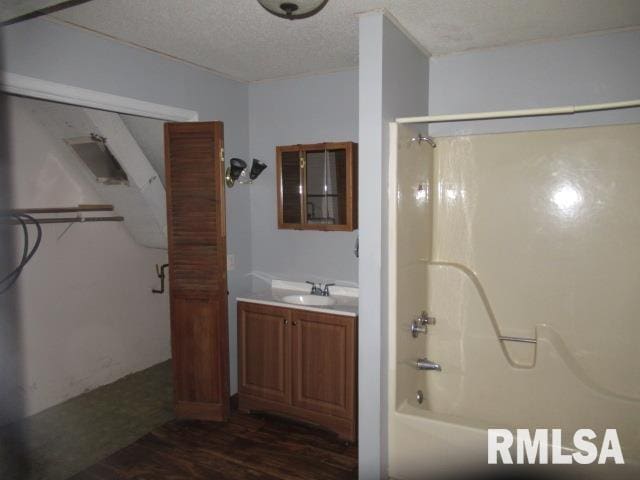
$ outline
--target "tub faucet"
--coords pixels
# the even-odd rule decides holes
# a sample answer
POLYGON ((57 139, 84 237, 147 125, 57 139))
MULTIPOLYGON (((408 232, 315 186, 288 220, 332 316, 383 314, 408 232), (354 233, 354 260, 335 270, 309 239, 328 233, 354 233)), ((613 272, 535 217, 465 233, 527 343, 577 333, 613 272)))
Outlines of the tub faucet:
POLYGON ((441 365, 437 363, 430 361, 425 357, 421 358, 419 358, 416 363, 416 368, 419 370, 427 370, 442 371, 441 365))

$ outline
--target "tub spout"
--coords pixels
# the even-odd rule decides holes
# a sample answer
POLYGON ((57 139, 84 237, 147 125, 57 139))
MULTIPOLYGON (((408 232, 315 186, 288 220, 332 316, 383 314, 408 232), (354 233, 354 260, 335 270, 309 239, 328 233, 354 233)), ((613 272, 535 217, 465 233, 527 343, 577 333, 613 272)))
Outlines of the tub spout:
POLYGON ((419 370, 429 370, 442 371, 441 365, 437 363, 430 361, 426 358, 419 358, 416 363, 416 368, 419 370))

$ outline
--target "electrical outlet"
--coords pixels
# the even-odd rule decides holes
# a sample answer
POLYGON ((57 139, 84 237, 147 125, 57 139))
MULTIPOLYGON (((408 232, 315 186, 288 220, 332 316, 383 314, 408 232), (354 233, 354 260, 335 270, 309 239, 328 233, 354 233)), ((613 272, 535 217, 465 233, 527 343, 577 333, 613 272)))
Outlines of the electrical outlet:
POLYGON ((235 268, 235 255, 233 254, 228 254, 227 257, 227 271, 233 271, 235 268))

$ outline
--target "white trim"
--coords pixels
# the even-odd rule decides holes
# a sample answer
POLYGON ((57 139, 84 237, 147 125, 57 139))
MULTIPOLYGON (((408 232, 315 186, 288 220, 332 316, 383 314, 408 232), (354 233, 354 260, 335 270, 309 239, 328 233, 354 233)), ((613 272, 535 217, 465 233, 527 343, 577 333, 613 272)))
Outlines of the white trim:
POLYGON ((8 72, 0 71, 0 91, 7 93, 68 104, 76 105, 90 108, 159 119, 177 121, 197 121, 199 116, 197 111, 168 106, 110 94, 21 75, 8 72))
MULTIPOLYGON (((389 152, 387 206, 388 211, 387 238, 388 246, 387 251, 388 279, 387 290, 388 294, 387 315, 388 328, 387 343, 388 359, 397 359, 396 331, 397 319, 397 236, 398 168, 398 146, 399 124, 392 121, 389 125, 389 152), (391 319, 395 319, 392 326, 391 319)), ((387 394, 388 412, 396 412, 396 367, 394 361, 388 361, 387 394)), ((393 414, 388 414, 387 419, 387 429, 390 430, 393 414)))
POLYGON ((607 103, 545 108, 484 112, 460 114, 437 115, 429 116, 407 117, 397 118, 395 122, 403 124, 447 122, 492 119, 540 116, 560 115, 599 111, 632 108, 640 107, 640 99, 627 101, 607 103))

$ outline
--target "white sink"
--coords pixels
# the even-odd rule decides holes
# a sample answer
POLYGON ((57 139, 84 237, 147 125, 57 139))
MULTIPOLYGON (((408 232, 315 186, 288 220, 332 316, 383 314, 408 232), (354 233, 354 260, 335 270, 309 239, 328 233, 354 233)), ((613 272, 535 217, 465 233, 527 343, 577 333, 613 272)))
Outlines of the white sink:
POLYGON ((290 304, 293 304, 309 306, 331 306, 336 304, 336 300, 334 298, 315 295, 302 294, 300 295, 289 295, 282 298, 283 301, 290 304))

